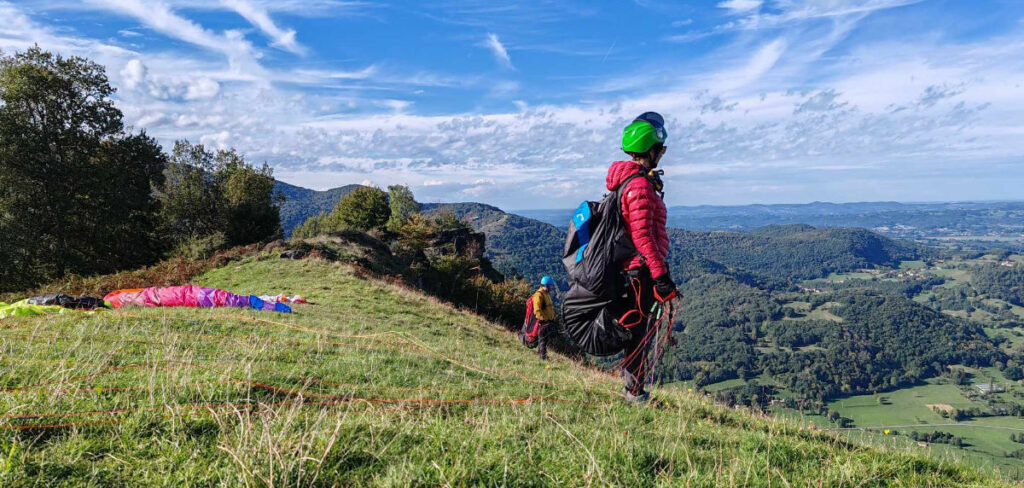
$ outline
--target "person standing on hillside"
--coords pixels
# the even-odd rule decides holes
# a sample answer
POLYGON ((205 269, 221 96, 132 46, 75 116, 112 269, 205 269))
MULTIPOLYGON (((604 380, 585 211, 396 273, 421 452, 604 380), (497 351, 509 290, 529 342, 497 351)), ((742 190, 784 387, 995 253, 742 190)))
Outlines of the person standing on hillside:
POLYGON ((629 311, 619 323, 633 322, 633 326, 628 328, 631 338, 625 343, 622 373, 625 384, 622 395, 629 402, 646 402, 650 396, 644 389, 644 381, 648 373, 648 333, 655 319, 651 312, 655 303, 672 301, 678 294, 666 261, 669 245, 666 227, 667 211, 663 199, 662 171, 656 169, 666 150, 665 141, 667 137, 662 116, 654 112, 646 112, 638 117, 624 129, 621 148, 632 159, 612 163, 606 177, 606 190, 614 192, 623 184, 620 205, 624 223, 638 254, 622 263, 622 269, 627 286, 623 300, 628 300, 629 311))
POLYGON ((555 281, 549 276, 542 276, 541 285, 528 300, 524 322, 520 335, 521 342, 528 347, 537 347, 539 357, 543 360, 547 360, 547 340, 551 326, 556 317, 555 309, 551 295, 555 290, 555 281))

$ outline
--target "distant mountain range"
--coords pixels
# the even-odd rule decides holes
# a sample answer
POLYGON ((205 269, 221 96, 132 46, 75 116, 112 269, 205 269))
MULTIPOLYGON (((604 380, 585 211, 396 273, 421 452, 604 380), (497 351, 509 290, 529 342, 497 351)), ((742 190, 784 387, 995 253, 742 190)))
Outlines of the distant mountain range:
MULTIPOLYGON (((916 203, 879 202, 844 203, 813 202, 806 204, 753 205, 733 206, 673 206, 668 211, 668 226, 696 230, 723 230, 746 231, 769 225, 807 224, 817 227, 862 227, 888 236, 935 245, 958 245, 963 247, 980 249, 1000 247, 1016 250, 1024 250, 1024 202, 972 202, 916 203)), ((522 210, 515 213, 565 228, 572 211, 566 209, 522 210)))

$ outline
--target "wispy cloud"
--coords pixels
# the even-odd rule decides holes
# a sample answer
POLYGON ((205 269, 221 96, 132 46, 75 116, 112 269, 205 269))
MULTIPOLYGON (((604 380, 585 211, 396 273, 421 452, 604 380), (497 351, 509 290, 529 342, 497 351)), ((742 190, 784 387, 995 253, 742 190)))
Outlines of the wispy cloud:
POLYGON ((296 32, 291 29, 283 29, 277 26, 270 17, 266 9, 248 0, 220 0, 224 5, 232 9, 267 35, 273 39, 273 44, 284 49, 297 54, 302 54, 306 53, 306 48, 298 43, 296 39, 296 32))
POLYGON ((807 22, 828 19, 855 18, 859 20, 876 11, 891 9, 920 3, 926 0, 773 0, 771 12, 766 13, 761 8, 764 4, 763 0, 730 0, 721 2, 716 6, 729 10, 730 14, 736 16, 733 20, 707 28, 681 34, 666 36, 665 40, 671 42, 687 43, 713 36, 737 32, 776 29, 807 22))
POLYGON ((763 0, 726 0, 717 4, 717 7, 729 10, 732 14, 742 14, 759 9, 763 3, 763 0))
POLYGON ((264 79, 265 72, 257 61, 258 56, 249 42, 245 40, 241 33, 234 31, 228 31, 223 34, 214 33, 193 22, 178 15, 164 2, 157 0, 89 0, 96 5, 115 13, 133 18, 153 30, 170 37, 216 52, 224 54, 228 59, 235 74, 256 81, 264 79))
POLYGON ((490 50, 498 63, 504 67, 510 69, 514 69, 510 56, 504 45, 502 44, 497 35, 493 33, 488 33, 483 45, 490 50))
MULTIPOLYGON (((854 15, 863 15, 878 11, 901 7, 923 2, 924 0, 818 0, 775 0, 773 13, 752 12, 745 17, 734 22, 718 27, 724 30, 736 29, 741 30, 748 30, 774 28, 787 24, 811 20, 824 19, 854 15)), ((744 2, 750 0, 735 0, 744 2)))

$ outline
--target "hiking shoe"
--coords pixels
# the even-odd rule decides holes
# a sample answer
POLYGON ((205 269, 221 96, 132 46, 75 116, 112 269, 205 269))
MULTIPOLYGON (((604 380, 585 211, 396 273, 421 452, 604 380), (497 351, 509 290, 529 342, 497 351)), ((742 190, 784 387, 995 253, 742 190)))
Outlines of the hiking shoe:
POLYGON ((624 398, 627 403, 634 404, 644 404, 650 402, 650 396, 648 392, 642 390, 636 394, 631 393, 628 389, 624 387, 621 392, 620 395, 624 398))

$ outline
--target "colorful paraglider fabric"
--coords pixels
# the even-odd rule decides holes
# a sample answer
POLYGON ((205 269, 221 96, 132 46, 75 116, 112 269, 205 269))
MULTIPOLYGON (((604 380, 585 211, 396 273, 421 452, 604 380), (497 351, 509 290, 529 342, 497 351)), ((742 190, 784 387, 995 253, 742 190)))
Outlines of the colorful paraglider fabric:
MULTIPOLYGON (((30 299, 26 299, 9 304, 0 302, 0 320, 10 317, 25 316, 34 316, 58 314, 73 313, 94 313, 91 311, 65 307, 58 305, 39 305, 30 303, 30 299)), ((104 308, 98 308, 94 311, 100 311, 104 308)))
POLYGON ((295 295, 290 297, 282 293, 278 295, 260 295, 259 298, 265 301, 269 301, 283 303, 289 303, 304 304, 308 303, 304 297, 300 295, 295 295))
POLYGON ((202 287, 194 285, 182 285, 184 286, 154 287, 117 290, 105 296, 104 300, 110 303, 113 308, 120 308, 133 306, 150 307, 183 307, 204 308, 227 307, 275 311, 285 313, 291 313, 291 308, 283 303, 263 300, 254 295, 238 295, 221 289, 202 287))

